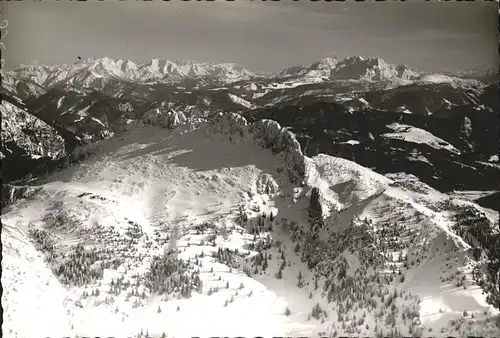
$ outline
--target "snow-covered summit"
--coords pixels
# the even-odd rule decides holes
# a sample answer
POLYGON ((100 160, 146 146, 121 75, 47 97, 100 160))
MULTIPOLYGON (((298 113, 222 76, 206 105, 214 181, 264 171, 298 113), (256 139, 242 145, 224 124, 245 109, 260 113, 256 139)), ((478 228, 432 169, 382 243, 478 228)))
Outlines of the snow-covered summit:
POLYGON ((337 58, 327 57, 315 62, 308 67, 294 67, 283 70, 279 76, 298 77, 324 77, 334 79, 344 80, 348 79, 355 80, 377 80, 396 79, 411 80, 419 77, 420 75, 406 65, 393 65, 380 58, 364 58, 360 56, 354 56, 338 60, 337 58))
POLYGON ((73 64, 69 65, 53 66, 33 65, 14 70, 9 73, 20 78, 28 78, 45 87, 49 87, 57 84, 66 83, 83 86, 95 86, 114 78, 126 81, 141 82, 171 80, 180 80, 184 78, 213 77, 221 80, 230 82, 248 78, 254 75, 242 66, 232 63, 217 64, 208 62, 184 61, 173 61, 158 59, 153 59, 142 64, 137 64, 130 60, 116 59, 105 57, 93 57, 79 60, 73 64))

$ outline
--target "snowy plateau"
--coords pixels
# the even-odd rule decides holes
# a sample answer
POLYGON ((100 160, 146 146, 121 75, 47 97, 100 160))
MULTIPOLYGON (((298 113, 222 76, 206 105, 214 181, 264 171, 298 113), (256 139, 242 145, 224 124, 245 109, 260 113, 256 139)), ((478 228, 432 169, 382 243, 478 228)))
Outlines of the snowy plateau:
POLYGON ((340 61, 326 58, 308 67, 289 68, 274 76, 255 75, 238 65, 154 60, 142 66, 125 60, 92 59, 65 66, 31 66, 2 74, 2 161, 13 168, 2 195, 2 336, 7 337, 289 337, 433 337, 500 336, 499 249, 500 245, 499 211, 479 204, 476 199, 498 191, 498 186, 461 193, 454 180, 446 183, 458 189, 450 194, 432 183, 436 172, 420 168, 459 165, 469 168, 455 174, 498 173, 498 144, 478 154, 469 150, 491 140, 485 126, 493 109, 486 97, 489 84, 474 79, 420 74, 405 66, 392 66, 381 60, 356 57, 340 61), (385 167, 358 162, 349 154, 368 143, 364 151, 395 157, 388 149, 399 148, 407 155, 401 163, 421 163, 412 170, 386 171, 385 167), (433 128, 435 116, 459 122, 444 126, 445 134, 433 128), (333 144, 341 148, 310 152, 311 143, 319 149, 333 144), (313 107, 316 115, 302 114, 313 107), (375 123, 363 123, 379 115, 375 123), (325 127, 329 122, 343 128, 325 127), (14 176, 23 167, 23 177, 14 176))

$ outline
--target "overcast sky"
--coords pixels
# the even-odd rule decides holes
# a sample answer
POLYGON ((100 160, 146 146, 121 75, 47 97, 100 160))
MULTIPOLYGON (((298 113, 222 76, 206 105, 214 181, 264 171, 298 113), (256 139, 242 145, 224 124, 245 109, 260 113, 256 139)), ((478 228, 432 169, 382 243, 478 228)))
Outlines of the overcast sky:
POLYGON ((3 3, 4 14, 9 23, 4 43, 7 50, 3 55, 8 69, 37 61, 42 64, 73 63, 79 55, 84 58, 106 56, 142 62, 155 58, 239 63, 251 70, 277 71, 289 66, 309 64, 323 57, 336 55, 342 57, 357 55, 365 57, 380 57, 391 63, 403 63, 421 71, 451 71, 481 67, 497 67, 499 58, 497 51, 498 43, 496 27, 498 17, 496 3, 483 1, 463 2, 423 2, 418 0, 403 2, 320 2, 284 0, 280 2, 237 0, 233 2, 218 0, 211 2, 153 1, 56 2, 46 1, 26 1, 3 3))

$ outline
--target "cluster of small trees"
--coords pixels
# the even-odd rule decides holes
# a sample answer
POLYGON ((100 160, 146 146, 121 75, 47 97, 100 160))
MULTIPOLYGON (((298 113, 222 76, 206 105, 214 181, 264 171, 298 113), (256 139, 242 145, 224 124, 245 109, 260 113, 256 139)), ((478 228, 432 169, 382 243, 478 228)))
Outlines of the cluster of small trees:
POLYGON ((393 222, 392 224, 388 223, 382 223, 381 227, 377 232, 381 252, 392 251, 399 251, 406 247, 406 245, 401 239, 409 235, 405 232, 405 227, 397 222, 393 222))
POLYGON ((260 266, 262 267, 262 271, 265 271, 268 267, 268 254, 261 251, 256 255, 253 258, 252 256, 252 261, 256 266, 260 266))
POLYGON ((28 230, 28 235, 35 241, 35 245, 37 249, 48 254, 50 256, 55 255, 55 250, 56 246, 54 240, 50 236, 50 235, 46 230, 37 228, 30 226, 28 230))
POLYGON ((280 249, 282 262, 275 276, 278 279, 282 279, 283 277, 283 275, 282 274, 287 264, 287 263, 284 251, 281 250, 281 247, 280 249))
POLYGON ((319 303, 316 303, 316 304, 313 308, 311 312, 311 316, 317 320, 319 320, 322 314, 324 313, 326 316, 326 312, 320 307, 319 303))
POLYGON ((125 234, 125 235, 130 237, 133 238, 140 238, 143 234, 143 232, 141 228, 137 223, 130 221, 128 221, 129 227, 127 227, 125 234))
POLYGON ((95 297, 93 296, 98 297, 99 297, 100 293, 100 290, 97 288, 93 289, 92 289, 90 294, 89 295, 88 291, 84 291, 83 293, 83 297, 84 299, 90 296, 95 297))
POLYGON ((472 206, 461 206, 458 210, 455 216, 456 223, 454 230, 467 242, 476 248, 472 252, 475 259, 479 259, 484 251, 487 258, 486 262, 482 263, 482 266, 474 271, 473 276, 474 280, 482 287, 483 291, 486 295, 486 301, 495 308, 500 309, 500 249, 500 233, 492 231, 492 225, 486 215, 472 206))
POLYGON ((303 229, 296 222, 286 219, 282 218, 280 223, 281 227, 284 232, 288 233, 288 234, 293 243, 299 240, 302 240, 305 234, 303 229))
POLYGON ((316 230, 324 225, 323 220, 323 214, 322 207, 320 201, 320 192, 318 188, 314 187, 311 191, 310 199, 309 203, 308 212, 309 221, 311 232, 316 232, 316 230))
POLYGON ((492 231, 492 225, 484 213, 471 206, 461 206, 455 215, 455 225, 452 229, 467 242, 472 245, 478 245, 486 249, 492 248, 492 245, 498 245, 498 236, 495 236, 492 231))
MULTIPOLYGON (((113 295, 119 295, 122 291, 126 291, 131 285, 130 281, 126 280, 125 282, 124 277, 121 277, 116 280, 116 282, 112 279, 111 283, 110 284, 110 289, 109 293, 113 295)), ((133 289, 128 293, 127 297, 134 296, 140 296, 139 293, 137 289, 133 289)), ((143 291, 143 297, 141 298, 145 298, 145 294, 143 291)), ((136 287, 140 286, 137 282, 136 287)))
POLYGON ((255 222, 248 219, 246 212, 240 210, 240 214, 237 219, 238 224, 244 228, 245 228, 248 233, 256 235, 260 235, 263 232, 267 231, 271 232, 273 228, 272 223, 274 219, 273 212, 270 213, 269 217, 270 223, 269 221, 266 227, 266 222, 268 215, 264 212, 260 214, 255 222))
POLYGON ((194 231, 195 229, 197 235, 203 234, 209 229, 216 229, 216 225, 214 223, 210 222, 203 222, 205 223, 198 224, 194 227, 194 231))
POLYGON ((233 250, 226 248, 222 249, 220 246, 217 251, 211 255, 218 261, 230 267, 235 267, 239 266, 243 256, 244 256, 237 248, 233 250))
POLYGON ((105 255, 94 247, 87 251, 82 244, 78 244, 74 249, 74 252, 69 255, 55 270, 55 274, 60 277, 63 283, 68 284, 72 284, 82 286, 96 280, 102 279, 104 267, 106 267, 104 263, 106 260, 105 255), (100 260, 101 264, 93 265, 100 260))
POLYGON ((248 217, 247 213, 243 204, 240 204, 238 208, 238 216, 236 221, 239 226, 244 227, 245 227, 248 221, 248 217))
POLYGON ((193 290, 201 293, 203 287, 202 282, 199 277, 199 271, 193 271, 190 275, 189 270, 189 264, 181 259, 176 259, 172 254, 166 254, 158 257, 154 257, 150 265, 149 271, 146 275, 146 286, 152 293, 165 294, 170 294, 175 292, 179 293, 181 297, 188 298, 190 297, 193 290))

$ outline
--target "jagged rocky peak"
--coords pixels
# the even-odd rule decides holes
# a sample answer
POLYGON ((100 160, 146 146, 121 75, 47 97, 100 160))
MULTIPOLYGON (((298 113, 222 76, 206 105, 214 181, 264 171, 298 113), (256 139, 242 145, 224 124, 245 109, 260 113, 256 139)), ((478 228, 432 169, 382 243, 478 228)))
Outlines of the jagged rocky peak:
POLYGON ((223 113, 221 112, 214 115, 211 120, 212 130, 223 135, 238 135, 243 137, 247 134, 248 130, 248 123, 246 119, 240 115, 236 113, 223 113))
POLYGON ((334 78, 341 79, 355 79, 378 80, 398 78, 408 80, 417 78, 421 75, 404 65, 395 65, 387 63, 386 61, 380 58, 370 58, 366 59, 358 56, 359 57, 349 57, 337 63, 337 66, 332 75, 334 78))
POLYGON ((279 73, 280 76, 287 76, 326 77, 334 79, 345 80, 349 79, 358 80, 373 80, 396 79, 398 78, 406 80, 415 79, 421 75, 414 71, 406 65, 393 65, 380 58, 364 58, 360 56, 352 56, 340 60, 336 57, 326 57, 315 62, 308 67, 302 66, 288 68, 279 73))
POLYGON ((293 182, 303 182, 305 169, 304 160, 300 145, 293 133, 282 127, 275 121, 263 119, 249 125, 245 118, 236 113, 223 113, 221 112, 214 115, 211 119, 212 131, 221 134, 230 136, 233 141, 238 141, 233 136, 245 137, 250 133, 255 143, 266 149, 271 149, 274 154, 282 156, 285 160, 290 180, 293 182))
POLYGON ((145 113, 142 119, 143 123, 151 125, 165 128, 170 129, 174 128, 186 122, 187 120, 185 115, 180 111, 176 111, 172 109, 165 106, 153 109, 145 113))
POLYGON ((321 59, 310 66, 310 69, 321 70, 331 70, 335 68, 339 60, 335 57, 327 57, 321 59))
POLYGON ((305 170, 304 156, 301 150, 301 147, 294 134, 285 128, 281 127, 279 123, 275 121, 265 119, 256 122, 251 125, 251 129, 253 134, 254 140, 259 144, 265 148, 270 148, 273 152, 283 156, 287 164, 288 173, 291 181, 299 183, 303 181, 305 170))
POLYGON ((181 80, 185 78, 194 78, 210 76, 223 80, 233 81, 253 76, 253 74, 242 66, 232 63, 226 63, 218 64, 205 62, 187 61, 179 61, 175 62, 156 58, 142 64, 137 64, 132 61, 107 57, 97 57, 80 60, 71 65, 51 66, 30 66, 13 71, 14 76, 23 79, 30 79, 40 85, 46 86, 70 84, 72 86, 95 87, 101 87, 112 78, 126 81, 143 82, 167 80, 181 80))
POLYGON ((174 62, 166 60, 154 59, 152 59, 152 60, 142 65, 143 68, 147 66, 150 70, 158 72, 162 74, 166 74, 171 73, 176 71, 177 67, 177 66, 174 62))

